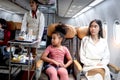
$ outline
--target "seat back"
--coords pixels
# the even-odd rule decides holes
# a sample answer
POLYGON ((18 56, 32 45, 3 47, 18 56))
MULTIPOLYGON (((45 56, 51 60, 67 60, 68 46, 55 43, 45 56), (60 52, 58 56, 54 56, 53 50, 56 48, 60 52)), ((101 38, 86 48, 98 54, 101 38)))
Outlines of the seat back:
MULTIPOLYGON (((72 58, 74 58, 75 52, 75 45, 76 41, 75 43, 76 39, 75 41, 76 30, 75 27, 74 27, 70 25, 67 25, 66 23, 67 28, 68 28, 67 32, 65 36, 65 40, 63 41, 62 45, 66 46, 69 50, 71 54, 72 58)), ((52 34, 55 29, 55 27, 60 23, 54 23, 56 24, 51 24, 48 26, 47 33, 47 47, 50 43, 51 45, 51 38, 52 34)), ((67 69, 69 74, 73 72, 73 65, 70 65, 67 69)), ((65 58, 64 62, 67 62, 67 60, 65 57, 64 60, 65 58)), ((73 76, 70 77, 73 78, 73 76)))
POLYGON ((11 39, 10 37, 11 40, 15 39, 16 33, 18 31, 20 31, 22 23, 20 22, 7 21, 8 29, 9 31, 10 29, 11 35, 11 39))
MULTIPOLYGON (((68 30, 65 36, 65 39, 62 44, 66 46, 70 51, 72 58, 74 58, 75 49, 74 45, 75 47, 75 39, 76 31, 75 27, 74 27, 70 25, 68 25, 66 24, 68 28, 68 30)), ((51 45, 51 37, 52 33, 55 29, 56 25, 58 25, 58 23, 54 23, 56 24, 51 24, 48 26, 47 33, 47 47, 50 43, 51 45)))
MULTIPOLYGON (((77 42, 76 49, 76 55, 75 56, 79 62, 80 63, 81 63, 80 60, 80 52, 81 42, 82 38, 86 36, 88 31, 88 27, 87 26, 85 27, 80 27, 76 28, 77 35, 76 44, 77 42)), ((106 34, 104 28, 103 30, 103 35, 104 39, 106 34)))
MULTIPOLYGON (((7 21, 8 30, 11 32, 10 40, 14 40, 15 38, 16 31, 21 29, 21 24, 23 24, 19 22, 7 21)), ((4 64, 5 60, 3 60, 3 56, 4 55, 0 54, 0 59, 1 63, 0 66, 3 66, 4 66, 5 62, 4 64)), ((8 66, 7 65, 7 67, 8 67, 8 66)), ((1 70, 1 67, 0 68, 1 70)))
POLYGON ((87 35, 88 29, 88 27, 79 27, 77 28, 76 29, 77 34, 76 43, 76 55, 75 56, 78 62, 81 63, 80 60, 80 54, 79 56, 80 51, 81 41, 83 37, 87 35))

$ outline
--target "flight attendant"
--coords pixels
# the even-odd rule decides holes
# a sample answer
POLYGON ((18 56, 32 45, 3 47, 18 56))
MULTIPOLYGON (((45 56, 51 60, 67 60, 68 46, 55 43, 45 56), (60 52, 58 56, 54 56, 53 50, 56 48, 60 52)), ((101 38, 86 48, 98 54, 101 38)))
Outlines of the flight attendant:
MULTIPOLYGON (((38 42, 39 42, 37 47, 39 47, 39 45, 41 41, 44 29, 44 23, 45 25, 44 21, 44 17, 43 13, 39 11, 38 7, 39 5, 39 1, 37 0, 30 0, 30 4, 31 10, 29 12, 25 13, 24 17, 23 18, 21 30, 21 32, 25 32, 30 33, 31 30, 31 34, 35 37, 34 38, 38 40, 38 42)), ((32 48, 31 51, 33 54, 34 55, 36 55, 36 48, 32 48)))

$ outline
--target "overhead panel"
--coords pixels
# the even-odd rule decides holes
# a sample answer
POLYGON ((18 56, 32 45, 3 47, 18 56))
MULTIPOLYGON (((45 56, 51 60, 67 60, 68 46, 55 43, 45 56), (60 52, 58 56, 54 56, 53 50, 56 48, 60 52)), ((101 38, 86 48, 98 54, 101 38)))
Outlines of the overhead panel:
POLYGON ((38 0, 41 1, 40 3, 41 3, 39 7, 40 11, 42 11, 43 13, 56 13, 56 10, 58 10, 56 9, 56 0, 46 0, 46 1, 48 1, 48 2, 45 2, 45 0, 38 0), (43 2, 42 2, 43 1, 43 2))
POLYGON ((73 16, 85 7, 89 5, 90 3, 94 1, 95 0, 58 0, 58 12, 59 16, 64 17, 72 17, 73 16))
POLYGON ((27 10, 30 10, 30 3, 29 5, 30 0, 13 0, 12 2, 14 3, 27 10))
POLYGON ((64 17, 64 16, 68 10, 72 2, 72 0, 58 0, 58 14, 59 16, 64 17))
POLYGON ((69 9, 68 8, 68 12, 65 14, 65 17, 72 17, 73 16, 87 6, 93 1, 95 0, 73 0, 73 1, 69 9))

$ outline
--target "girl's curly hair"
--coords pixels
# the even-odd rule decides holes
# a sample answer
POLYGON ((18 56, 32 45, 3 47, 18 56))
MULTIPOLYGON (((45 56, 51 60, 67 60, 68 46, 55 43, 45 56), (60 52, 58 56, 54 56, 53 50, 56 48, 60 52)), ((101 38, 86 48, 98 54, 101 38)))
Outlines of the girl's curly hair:
POLYGON ((66 36, 67 30, 68 29, 66 25, 62 23, 60 23, 55 27, 55 31, 53 33, 59 34, 60 36, 60 37, 64 38, 65 34, 66 36))

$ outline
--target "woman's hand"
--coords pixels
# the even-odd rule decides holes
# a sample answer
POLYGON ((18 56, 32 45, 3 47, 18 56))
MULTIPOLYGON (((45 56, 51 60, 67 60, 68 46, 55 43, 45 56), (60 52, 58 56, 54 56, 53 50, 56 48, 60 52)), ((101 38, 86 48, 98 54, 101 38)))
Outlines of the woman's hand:
POLYGON ((20 36, 16 39, 20 40, 24 40, 24 37, 22 36, 20 36))
POLYGON ((102 64, 98 63, 97 66, 102 66, 102 64))
POLYGON ((0 42, 3 42, 3 40, 0 40, 0 42))
POLYGON ((37 41, 40 42, 41 40, 42 39, 38 38, 37 41))

